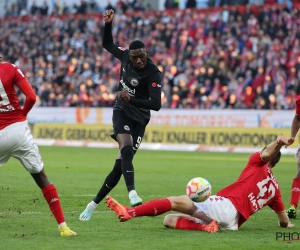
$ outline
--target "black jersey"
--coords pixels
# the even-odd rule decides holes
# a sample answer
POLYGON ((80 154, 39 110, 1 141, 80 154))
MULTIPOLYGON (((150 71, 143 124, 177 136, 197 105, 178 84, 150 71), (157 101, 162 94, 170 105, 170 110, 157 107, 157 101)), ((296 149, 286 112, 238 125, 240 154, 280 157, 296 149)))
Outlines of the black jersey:
POLYGON ((129 50, 118 46, 114 44, 111 31, 112 25, 106 23, 105 26, 103 40, 103 47, 121 61, 120 78, 118 89, 119 91, 126 90, 130 96, 130 101, 128 102, 122 99, 115 102, 113 109, 122 111, 126 113, 126 115, 144 125, 148 123, 150 119, 150 110, 154 110, 158 111, 161 107, 161 74, 156 65, 155 65, 149 57, 145 68, 141 70, 134 68, 133 64, 129 58, 129 50))

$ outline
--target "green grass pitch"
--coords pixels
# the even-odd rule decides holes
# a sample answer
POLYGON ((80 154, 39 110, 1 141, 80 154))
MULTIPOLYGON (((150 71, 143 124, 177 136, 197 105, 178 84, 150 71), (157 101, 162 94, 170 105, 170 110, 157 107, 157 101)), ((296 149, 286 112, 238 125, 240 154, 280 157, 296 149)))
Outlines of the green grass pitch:
MULTIPOLYGON (((102 201, 90 221, 86 222, 79 221, 79 215, 97 192, 107 174, 111 169, 117 154, 117 149, 110 149, 59 147, 40 147, 48 177, 57 187, 68 225, 79 234, 75 237, 65 238, 59 236, 56 223, 39 189, 30 176, 15 159, 11 159, 7 164, 0 169, 0 250, 28 249, 32 250, 39 249, 48 250, 61 249, 106 249, 111 250, 118 249, 134 249, 138 250, 147 249, 179 249, 276 249, 285 248, 300 249, 300 241, 294 241, 287 243, 276 239, 276 233, 287 233, 300 232, 300 226, 299 219, 292 220, 296 227, 289 229, 280 228, 277 223, 277 217, 271 209, 267 207, 256 213, 243 225, 239 231, 221 231, 215 234, 196 231, 183 231, 164 228, 162 223, 164 216, 138 218, 121 224, 116 218, 114 213, 107 208, 102 201)), ((195 152, 153 151, 140 150, 134 158, 136 189, 145 202, 151 199, 184 194, 187 182, 194 177, 200 176, 209 180, 213 188, 213 195, 222 188, 236 180, 240 172, 246 164, 249 154, 195 152)), ((274 174, 280 185, 284 203, 288 208, 290 187, 297 170, 296 162, 292 155, 283 155, 281 161, 274 170, 274 174)), ((110 194, 120 202, 129 205, 123 177, 119 184, 110 194)))

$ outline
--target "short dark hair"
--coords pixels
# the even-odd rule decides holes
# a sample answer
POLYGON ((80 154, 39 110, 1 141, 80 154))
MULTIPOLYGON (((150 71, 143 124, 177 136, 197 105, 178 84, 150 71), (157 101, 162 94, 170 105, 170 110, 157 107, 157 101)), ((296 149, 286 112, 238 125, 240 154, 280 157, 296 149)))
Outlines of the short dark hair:
POLYGON ((271 166, 275 166, 279 161, 281 157, 281 152, 279 151, 274 157, 270 159, 269 163, 271 166))
POLYGON ((138 49, 145 48, 145 46, 143 42, 139 40, 136 40, 132 42, 129 46, 129 50, 133 50, 138 49))

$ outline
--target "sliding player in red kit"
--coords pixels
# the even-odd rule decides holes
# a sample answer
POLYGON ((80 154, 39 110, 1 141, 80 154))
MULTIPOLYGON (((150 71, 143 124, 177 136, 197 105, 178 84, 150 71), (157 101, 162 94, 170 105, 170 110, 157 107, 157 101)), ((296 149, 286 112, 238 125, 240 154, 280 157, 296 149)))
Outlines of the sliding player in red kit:
MULTIPOLYGON (((296 176, 293 180, 291 189, 290 202, 291 207, 287 210, 287 215, 288 213, 289 218, 296 218, 296 212, 298 205, 300 194, 300 155, 299 153, 300 149, 300 145, 298 145, 298 148, 296 153, 295 156, 297 162, 298 170, 296 176)), ((293 119, 291 127, 291 136, 288 140, 288 142, 287 146, 288 146, 294 143, 295 139, 296 136, 300 127, 300 95, 299 95, 296 101, 296 112, 293 119)))
POLYGON ((281 157, 280 149, 287 144, 288 140, 282 136, 278 136, 276 140, 265 147, 259 152, 254 153, 250 156, 247 164, 235 182, 219 191, 216 195, 210 196, 205 202, 193 202, 187 195, 173 196, 162 199, 155 199, 133 208, 129 208, 120 204, 116 200, 109 196, 106 199, 106 203, 111 210, 115 211, 118 219, 122 222, 143 216, 157 216, 172 210, 174 211, 181 212, 181 214, 167 214, 163 222, 166 227, 184 230, 194 230, 205 231, 211 233, 217 232, 219 228, 223 230, 236 230, 256 212, 267 205, 277 214, 279 227, 288 228, 295 226, 289 220, 285 210, 281 195, 279 186, 272 172, 272 168, 276 166, 281 157))
POLYGON ((50 209, 58 224, 58 228, 61 236, 70 236, 77 235, 67 225, 65 221, 64 214, 62 209, 57 191, 54 185, 50 183, 44 171, 44 165, 37 146, 34 141, 27 124, 26 117, 29 112, 35 103, 36 97, 31 85, 18 67, 10 63, 2 62, 2 55, 0 55, 0 146, 0 167, 6 163, 10 157, 13 157, 20 161, 25 168, 31 175, 37 184, 41 189, 43 195, 48 204, 50 209), (20 105, 15 90, 16 85, 26 97, 25 103, 22 109, 20 105))

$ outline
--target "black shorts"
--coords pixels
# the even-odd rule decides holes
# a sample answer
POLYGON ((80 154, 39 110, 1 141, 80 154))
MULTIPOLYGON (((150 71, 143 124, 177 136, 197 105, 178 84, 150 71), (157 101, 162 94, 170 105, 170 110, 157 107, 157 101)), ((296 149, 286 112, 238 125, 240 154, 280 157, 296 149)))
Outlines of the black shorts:
POLYGON ((117 111, 119 110, 114 110, 113 112, 113 116, 112 120, 113 122, 113 126, 114 134, 110 136, 115 140, 116 140, 116 136, 119 134, 129 134, 132 136, 133 140, 133 148, 135 152, 137 151, 142 141, 145 132, 146 126, 147 125, 142 125, 138 122, 132 119, 125 114, 125 112, 117 111))

